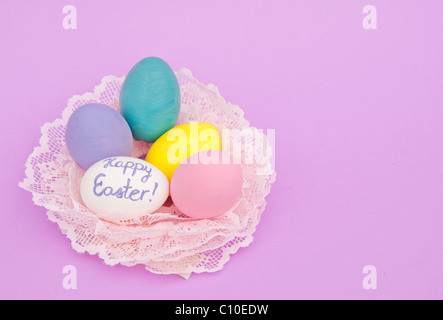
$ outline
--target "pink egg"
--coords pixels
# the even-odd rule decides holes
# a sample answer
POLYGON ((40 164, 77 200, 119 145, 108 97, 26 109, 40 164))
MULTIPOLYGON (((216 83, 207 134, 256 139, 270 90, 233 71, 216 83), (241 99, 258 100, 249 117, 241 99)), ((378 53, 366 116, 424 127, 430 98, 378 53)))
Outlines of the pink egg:
POLYGON ((243 180, 241 165, 235 163, 231 156, 223 152, 216 150, 210 150, 208 151, 202 151, 193 155, 181 163, 177 168, 172 176, 170 188, 172 201, 178 209, 186 215, 190 217, 199 219, 212 218, 220 215, 232 208, 237 202, 241 196, 243 180))

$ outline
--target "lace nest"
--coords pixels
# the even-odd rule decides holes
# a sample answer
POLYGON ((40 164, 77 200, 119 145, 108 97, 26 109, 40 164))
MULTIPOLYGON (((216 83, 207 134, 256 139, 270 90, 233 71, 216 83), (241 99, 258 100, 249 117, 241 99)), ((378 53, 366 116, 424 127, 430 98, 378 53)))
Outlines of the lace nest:
MULTIPOLYGON (((127 266, 142 264, 150 272, 162 274, 179 274, 188 279, 191 273, 212 272, 221 270, 232 254, 242 247, 248 246, 253 241, 253 234, 266 204, 265 198, 275 180, 275 172, 271 166, 271 147, 268 139, 261 131, 250 126, 243 116, 243 112, 239 107, 226 102, 220 95, 217 88, 211 84, 206 86, 198 82, 187 69, 181 69, 176 75, 180 85, 181 95, 181 108, 178 124, 199 121, 211 123, 222 133, 222 141, 229 139, 230 143, 222 145, 222 150, 242 159, 242 165, 244 180, 242 197, 233 209, 216 218, 197 220, 186 217, 177 210, 171 201, 167 201, 157 212, 139 218, 123 217, 107 220, 98 217, 86 208, 80 197, 79 187, 84 171, 74 163, 67 150, 65 139, 65 130, 70 115, 79 107, 87 103, 102 103, 118 110, 119 93, 124 77, 106 76, 93 92, 72 96, 60 119, 43 125, 41 129, 42 134, 39 143, 26 162, 26 178, 18 185, 32 193, 35 204, 46 208, 49 219, 59 225, 61 232, 71 240, 73 249, 81 253, 97 254, 108 265, 121 264, 127 266), (255 159, 247 162, 243 159, 255 159)), ((143 158, 151 145, 144 142, 135 142, 132 156, 143 158)))

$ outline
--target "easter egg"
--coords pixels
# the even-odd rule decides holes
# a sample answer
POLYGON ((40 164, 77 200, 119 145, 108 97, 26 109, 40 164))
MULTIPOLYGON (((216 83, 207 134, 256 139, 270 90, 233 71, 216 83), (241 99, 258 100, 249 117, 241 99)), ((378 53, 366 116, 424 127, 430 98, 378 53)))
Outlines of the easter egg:
POLYGON ((147 153, 146 160, 151 163, 162 171, 170 181, 175 170, 181 162, 190 156, 200 151, 207 150, 220 150, 221 146, 221 138, 216 128, 208 123, 198 122, 192 122, 174 127, 161 136, 151 147, 147 153))
POLYGON ((201 151, 193 155, 181 163, 175 171, 171 181, 170 188, 171 197, 174 204, 178 209, 186 215, 193 218, 201 219, 217 217, 234 207, 242 195, 242 190, 243 178, 241 165, 235 163, 233 159, 229 154, 217 150, 201 151))
POLYGON ((149 57, 140 61, 129 71, 123 83, 120 93, 120 109, 123 116, 128 123, 136 140, 140 140, 148 142, 153 142, 168 130, 174 126, 178 118, 180 109, 180 88, 176 77, 173 71, 165 61, 156 57, 149 57))
POLYGON ((67 147, 70 154, 74 161, 82 168, 86 170, 93 164, 102 159, 113 156, 127 156, 131 155, 133 144, 133 139, 131 131, 128 124, 119 112, 104 104, 93 103, 81 106, 71 115, 68 121, 65 135, 67 147))
POLYGON ((152 165, 141 159, 129 157, 110 157, 101 160, 90 167, 86 172, 82 179, 80 189, 82 199, 85 205, 93 212, 101 216, 108 217, 120 217, 125 216, 138 217, 142 215, 152 213, 162 206, 168 197, 169 193, 169 182, 162 172, 152 165))

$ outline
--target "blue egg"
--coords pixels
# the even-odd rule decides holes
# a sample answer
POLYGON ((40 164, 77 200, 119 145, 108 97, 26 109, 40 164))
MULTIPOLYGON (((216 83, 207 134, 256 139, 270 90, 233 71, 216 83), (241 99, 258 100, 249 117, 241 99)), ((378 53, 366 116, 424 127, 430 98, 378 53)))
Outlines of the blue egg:
POLYGON ((165 132, 174 127, 178 118, 180 109, 180 88, 176 77, 173 71, 165 61, 156 57, 149 57, 140 61, 131 69, 126 77, 121 89, 120 96, 120 112, 128 123, 136 140, 140 140, 148 142, 153 142, 159 138, 165 132))
POLYGON ((120 156, 130 156, 132 151, 133 143, 133 139, 131 131, 126 121, 119 112, 106 105, 93 103, 84 105, 75 110, 68 121, 65 137, 68 150, 74 161, 82 168, 86 170, 96 162, 109 157, 120 156))

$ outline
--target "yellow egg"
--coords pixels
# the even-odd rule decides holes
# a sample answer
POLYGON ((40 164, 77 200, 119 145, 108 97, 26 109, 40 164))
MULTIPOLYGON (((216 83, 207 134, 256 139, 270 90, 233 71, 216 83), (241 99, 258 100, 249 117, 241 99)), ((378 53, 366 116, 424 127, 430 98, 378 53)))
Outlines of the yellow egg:
POLYGON ((199 122, 193 122, 181 125, 172 128, 155 141, 149 150, 145 160, 152 164, 163 172, 170 182, 175 170, 181 162, 192 155, 201 151, 210 150, 221 150, 221 138, 219 133, 215 127, 207 123, 199 122))

